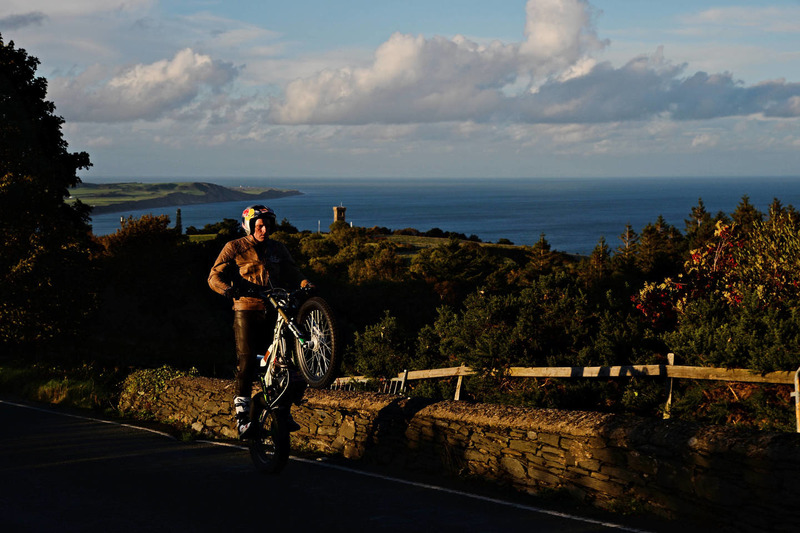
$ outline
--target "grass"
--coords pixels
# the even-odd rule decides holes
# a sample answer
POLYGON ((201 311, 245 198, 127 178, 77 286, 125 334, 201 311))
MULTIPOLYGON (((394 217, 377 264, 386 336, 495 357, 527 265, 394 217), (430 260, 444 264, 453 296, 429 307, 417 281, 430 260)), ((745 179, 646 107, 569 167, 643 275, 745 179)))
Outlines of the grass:
MULTIPOLYGON (((182 193, 197 196, 203 196, 207 192, 198 187, 198 183, 190 182, 156 183, 121 183, 99 184, 83 183, 74 188, 70 189, 70 201, 80 199, 83 203, 94 206, 107 206, 123 202, 132 202, 157 199, 172 193, 182 193)), ((257 195, 274 189, 266 187, 248 187, 239 189, 251 194, 257 195)))
POLYGON ((154 184, 132 183, 117 183, 115 184, 82 184, 70 190, 71 199, 79 199, 84 203, 96 206, 105 206, 120 202, 150 200, 162 197, 174 192, 181 192, 193 195, 202 195, 202 192, 193 187, 191 183, 172 183, 154 184))
POLYGON ((197 243, 206 241, 210 241, 215 239, 217 235, 215 234, 194 234, 188 236, 190 242, 197 243))
POLYGON ((386 241, 401 245, 406 245, 421 249, 434 247, 448 242, 449 238, 405 235, 388 235, 384 237, 386 241))
POLYGON ((119 394, 119 383, 122 377, 115 371, 106 371, 98 370, 88 365, 75 369, 67 369, 39 364, 24 366, 12 364, 0 365, 0 392, 29 400, 99 411, 116 411, 117 398, 119 394))

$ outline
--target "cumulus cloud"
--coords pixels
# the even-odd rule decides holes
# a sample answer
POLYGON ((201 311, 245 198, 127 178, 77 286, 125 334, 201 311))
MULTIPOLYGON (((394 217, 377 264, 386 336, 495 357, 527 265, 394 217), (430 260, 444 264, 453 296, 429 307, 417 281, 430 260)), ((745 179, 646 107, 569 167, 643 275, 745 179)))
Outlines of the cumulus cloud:
POLYGON ((544 68, 559 71, 572 66, 585 56, 587 52, 603 48, 607 43, 599 40, 594 29, 594 13, 589 3, 582 0, 529 0, 526 5, 525 41, 520 45, 520 51, 523 61, 528 60, 531 69, 538 71, 544 68))
POLYGON ((272 119, 279 123, 357 123, 380 122, 392 123, 461 120, 468 119, 485 120, 501 108, 504 100, 503 89, 516 83, 520 76, 535 80, 576 64, 588 51, 603 46, 594 33, 590 6, 582 0, 529 0, 528 5, 528 20, 525 31, 526 39, 523 43, 505 44, 496 41, 484 46, 458 35, 452 39, 395 34, 377 49, 372 65, 365 68, 347 68, 324 71, 315 76, 294 81, 287 86, 284 99, 273 103, 272 119))
POLYGON ((641 56, 616 69, 609 63, 599 63, 591 56, 607 44, 596 36, 593 9, 583 0, 528 0, 524 42, 479 44, 460 36, 451 39, 395 34, 377 49, 372 64, 366 67, 331 69, 289 83, 282 98, 272 102, 270 119, 279 124, 392 124, 454 121, 542 123, 593 123, 650 119, 663 113, 675 119, 705 119, 756 114, 773 117, 796 117, 800 84, 777 80, 745 88, 730 73, 714 74, 699 72, 687 76, 685 64, 674 64, 665 59, 661 48, 650 56, 641 56))
POLYGON ((369 68, 349 68, 324 71, 314 77, 293 81, 285 88, 285 101, 274 104, 272 116, 277 123, 359 123, 378 122, 397 123, 423 121, 444 121, 483 115, 499 106, 501 87, 515 80, 516 48, 496 42, 484 47, 459 36, 451 40, 439 37, 428 39, 418 36, 395 34, 376 51, 374 63, 369 68))
POLYGON ((215 91, 235 79, 237 69, 230 64, 211 60, 209 56, 197 53, 188 48, 178 52, 172 59, 136 65, 109 77, 103 67, 97 66, 91 67, 75 78, 59 78, 51 82, 49 95, 61 109, 67 110, 67 120, 83 122, 115 122, 141 119, 153 120, 190 103, 204 90, 215 91))
POLYGON ((665 113, 677 120, 708 119, 756 114, 772 117, 799 117, 797 106, 792 105, 800 94, 800 83, 787 83, 782 80, 766 82, 750 87, 743 86, 728 73, 711 75, 701 72, 682 78, 686 66, 672 64, 664 60, 660 49, 655 55, 636 58, 617 70, 607 63, 599 64, 584 76, 546 84, 533 94, 519 98, 506 104, 525 122, 584 123, 647 119, 665 113))

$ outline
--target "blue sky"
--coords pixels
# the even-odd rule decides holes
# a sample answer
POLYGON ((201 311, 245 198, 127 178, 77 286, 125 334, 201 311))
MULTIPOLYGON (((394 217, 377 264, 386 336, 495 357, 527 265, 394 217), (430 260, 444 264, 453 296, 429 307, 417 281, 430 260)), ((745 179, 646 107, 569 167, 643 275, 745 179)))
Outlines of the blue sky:
POLYGON ((49 80, 49 97, 66 120, 64 133, 72 151, 89 151, 95 167, 81 175, 89 182, 94 177, 404 177, 677 176, 800 175, 800 1, 718 1, 447 0, 235 1, 193 0, 5 0, 0 6, 0 34, 42 61, 38 73, 49 80))

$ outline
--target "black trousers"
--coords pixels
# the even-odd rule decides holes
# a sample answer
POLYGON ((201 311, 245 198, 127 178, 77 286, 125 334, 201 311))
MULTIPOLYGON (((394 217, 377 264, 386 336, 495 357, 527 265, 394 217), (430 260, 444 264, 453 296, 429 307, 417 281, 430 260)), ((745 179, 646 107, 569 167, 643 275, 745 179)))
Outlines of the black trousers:
POLYGON ((272 341, 272 337, 277 315, 274 310, 266 311, 234 310, 234 316, 233 327, 235 336, 237 360, 236 377, 236 388, 235 392, 237 396, 252 397, 252 384, 256 377, 257 355, 265 353, 272 341))

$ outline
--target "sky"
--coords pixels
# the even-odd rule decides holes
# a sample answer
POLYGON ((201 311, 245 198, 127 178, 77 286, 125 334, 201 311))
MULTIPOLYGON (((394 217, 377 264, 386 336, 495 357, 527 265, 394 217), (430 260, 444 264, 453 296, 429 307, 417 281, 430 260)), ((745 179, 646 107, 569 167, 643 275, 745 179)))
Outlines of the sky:
POLYGON ((85 182, 97 177, 290 177, 486 177, 800 176, 800 0, 654 1, 626 0, 410 0, 387 2, 375 0, 68 0, 4 0, 0 5, 0 35, 41 60, 37 75, 48 79, 48 97, 66 122, 62 129, 70 151, 88 151, 94 167, 80 173, 85 182))

